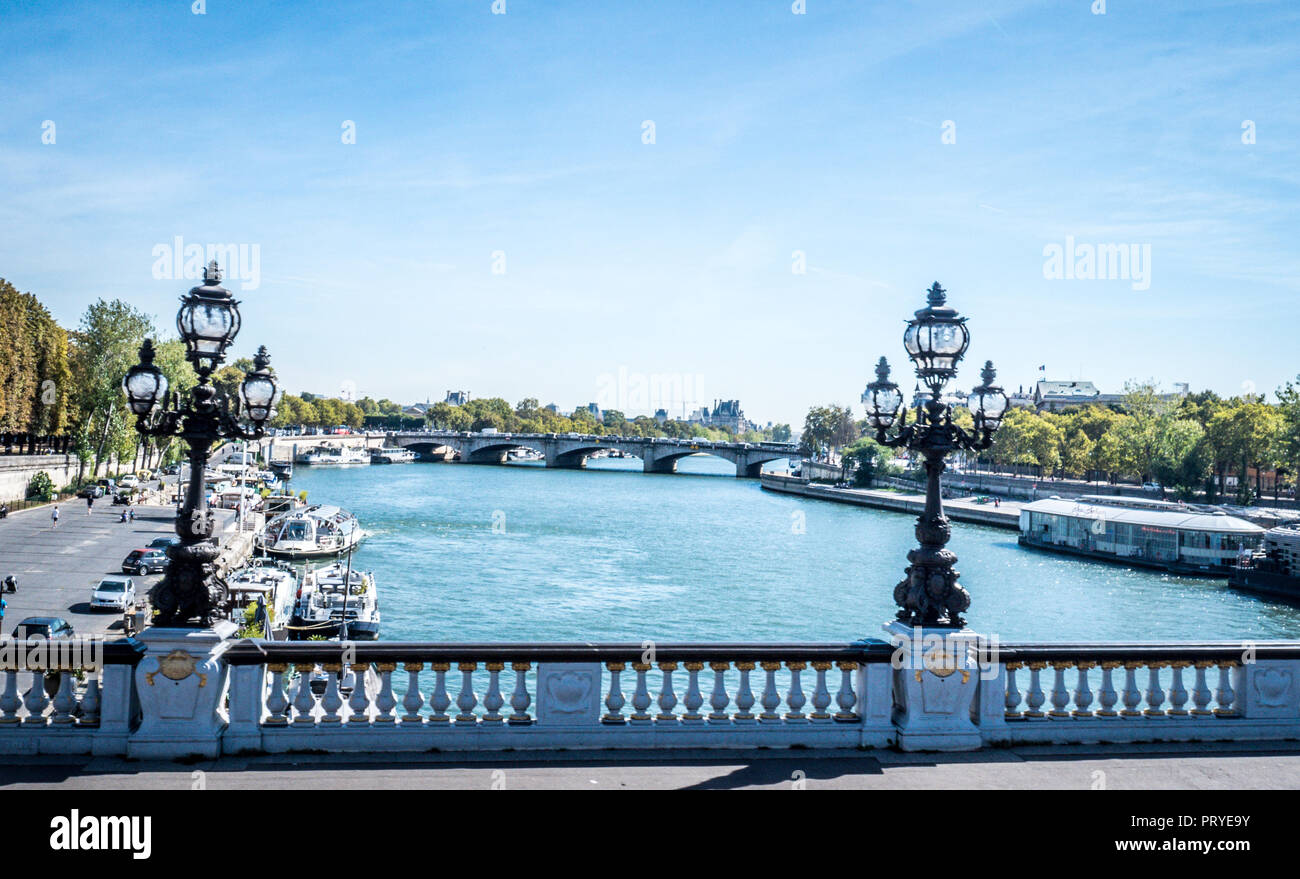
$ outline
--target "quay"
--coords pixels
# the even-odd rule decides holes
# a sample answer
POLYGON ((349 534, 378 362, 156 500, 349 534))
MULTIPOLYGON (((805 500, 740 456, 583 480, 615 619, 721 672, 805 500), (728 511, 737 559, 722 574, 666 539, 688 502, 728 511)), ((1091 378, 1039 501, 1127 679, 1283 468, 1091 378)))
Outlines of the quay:
MULTIPOLYGON (((130 551, 146 546, 156 537, 175 536, 175 506, 151 504, 133 505, 135 522, 120 523, 120 514, 126 507, 112 505, 108 498, 97 499, 89 516, 85 500, 79 498, 58 504, 60 515, 58 527, 52 527, 51 504, 13 512, 0 522, 0 578, 13 574, 18 581, 18 592, 3 595, 7 605, 3 628, 7 634, 26 616, 47 616, 67 618, 79 635, 119 633, 123 626, 122 615, 92 611, 89 604, 92 587, 104 576, 122 576, 120 564, 130 551)), ((252 550, 252 532, 239 533, 228 529, 233 525, 233 511, 215 510, 223 548, 222 566, 237 566, 252 550)), ((143 599, 160 574, 134 578, 138 595, 143 599)))
MULTIPOLYGON (((874 489, 842 488, 805 481, 799 478, 764 472, 760 478, 760 485, 765 490, 819 500, 850 504, 884 510, 918 515, 925 509, 925 495, 919 492, 911 493, 874 489)), ((969 499, 944 499, 944 510, 949 519, 956 521, 1018 531, 1021 502, 1003 500, 996 508, 991 502, 981 504, 969 499)))

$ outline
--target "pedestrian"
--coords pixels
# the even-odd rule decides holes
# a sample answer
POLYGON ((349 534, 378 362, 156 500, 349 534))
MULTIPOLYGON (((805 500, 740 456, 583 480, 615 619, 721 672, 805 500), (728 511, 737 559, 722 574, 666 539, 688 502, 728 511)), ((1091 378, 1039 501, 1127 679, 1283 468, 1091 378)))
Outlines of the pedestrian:
POLYGON ((7 607, 7 602, 0 596, 0 627, 2 627, 5 614, 7 607))
POLYGON ((59 512, 58 507, 59 506, 55 505, 52 510, 51 514, 52 522, 52 528, 56 528, 58 524, 59 518, 59 512))
POLYGON ((94 502, 94 497, 93 493, 87 495, 87 514, 88 516, 92 514, 94 502))
POLYGON ((7 518, 8 513, 8 509, 7 504, 0 504, 0 519, 7 518))
POLYGON ((129 521, 133 523, 135 518, 135 514, 133 509, 128 508, 128 517, 129 521))

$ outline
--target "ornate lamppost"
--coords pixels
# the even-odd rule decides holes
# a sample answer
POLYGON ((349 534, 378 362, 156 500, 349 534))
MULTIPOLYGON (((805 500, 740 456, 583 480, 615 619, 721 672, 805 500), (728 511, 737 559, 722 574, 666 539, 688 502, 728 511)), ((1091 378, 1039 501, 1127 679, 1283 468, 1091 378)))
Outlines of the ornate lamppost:
POLYGON ((237 300, 220 283, 222 275, 215 259, 205 268, 204 283, 185 294, 177 316, 177 328, 199 380, 185 402, 168 389, 167 380, 155 363, 153 341, 146 339, 140 350, 140 362, 128 371, 122 384, 140 433, 149 437, 176 436, 188 444, 189 480, 183 505, 176 518, 175 529, 181 541, 167 550, 171 562, 162 580, 149 592, 152 605, 158 612, 158 626, 212 625, 212 612, 225 601, 226 588, 214 575, 214 563, 220 551, 212 539, 215 519, 206 502, 205 473, 211 447, 220 438, 258 439, 263 436, 265 423, 274 417, 280 393, 269 367, 270 359, 263 345, 254 359, 255 370, 247 375, 240 389, 241 400, 231 401, 212 384, 211 377, 241 327, 237 300))
POLYGON ((889 380, 890 368, 883 356, 876 366, 877 380, 869 384, 862 398, 878 442, 889 447, 903 447, 922 455, 927 478, 926 503, 915 530, 920 546, 909 552, 905 577, 894 589, 898 621, 916 627, 961 628, 966 624, 961 615, 970 607, 970 594, 957 583, 960 574, 954 568, 956 555, 946 548, 952 529, 942 507, 940 480, 947 455, 957 450, 980 451, 989 447, 1009 403, 1001 388, 994 384, 995 372, 991 361, 986 362, 981 372, 982 384, 972 391, 973 429, 970 433, 953 423, 952 405, 942 402, 944 386, 957 375, 957 365, 965 355, 970 339, 965 319, 946 303, 946 291, 936 282, 928 289, 927 307, 916 311, 904 334, 904 344, 919 379, 930 391, 917 408, 915 423, 908 425, 906 409, 899 420, 902 396, 898 386, 889 380), (897 430, 892 436, 888 433, 897 423, 897 430))

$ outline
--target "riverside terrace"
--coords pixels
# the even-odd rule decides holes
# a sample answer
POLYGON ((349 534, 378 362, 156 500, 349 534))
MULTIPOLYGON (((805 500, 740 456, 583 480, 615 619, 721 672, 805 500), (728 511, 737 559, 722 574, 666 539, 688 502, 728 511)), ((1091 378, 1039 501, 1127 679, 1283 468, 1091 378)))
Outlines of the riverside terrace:
POLYGON ((30 664, 12 642, 0 643, 0 756, 48 754, 173 758, 258 753, 332 753, 552 751, 822 749, 972 750, 1004 745, 1172 742, 1293 742, 1300 738, 1300 642, 1147 644, 1001 644, 974 638, 955 649, 952 634, 935 642, 947 655, 894 635, 902 650, 875 638, 849 644, 506 644, 274 642, 230 639, 223 622, 215 630, 147 629, 139 639, 121 639, 71 656, 95 657, 94 663, 48 669, 43 659, 30 664))

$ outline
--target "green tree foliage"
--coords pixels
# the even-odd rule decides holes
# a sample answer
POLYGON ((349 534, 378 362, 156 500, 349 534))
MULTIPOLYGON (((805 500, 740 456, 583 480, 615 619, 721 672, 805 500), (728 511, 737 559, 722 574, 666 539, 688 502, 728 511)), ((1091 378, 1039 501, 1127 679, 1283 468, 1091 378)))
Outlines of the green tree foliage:
POLYGON ((97 473, 110 455, 122 460, 129 458, 136 447, 137 436, 121 390, 121 381, 127 370, 138 361, 138 348, 146 337, 153 335, 153 324, 149 317, 121 300, 99 300, 87 309, 76 332, 72 334, 70 361, 80 420, 76 443, 93 463, 93 473, 97 473))
POLYGON ((33 295, 19 292, 7 281, 0 279, 0 430, 44 434, 62 433, 69 426, 71 375, 68 359, 68 336, 33 295))

